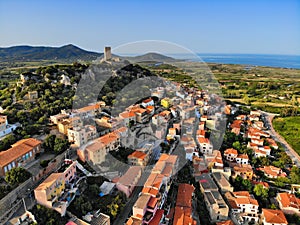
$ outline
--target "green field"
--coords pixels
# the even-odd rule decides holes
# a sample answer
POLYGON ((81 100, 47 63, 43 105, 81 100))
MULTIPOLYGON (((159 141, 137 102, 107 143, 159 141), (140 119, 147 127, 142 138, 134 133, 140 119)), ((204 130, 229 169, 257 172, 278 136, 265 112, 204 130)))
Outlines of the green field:
POLYGON ((273 125, 275 129, 281 136, 285 138, 285 139, 300 156, 300 116, 295 116, 297 117, 279 117, 274 119, 273 121, 273 125))

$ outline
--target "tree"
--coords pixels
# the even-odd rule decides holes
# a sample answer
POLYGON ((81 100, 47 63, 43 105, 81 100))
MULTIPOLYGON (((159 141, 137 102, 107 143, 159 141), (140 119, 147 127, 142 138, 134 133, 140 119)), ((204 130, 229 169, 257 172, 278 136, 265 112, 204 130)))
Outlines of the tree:
POLYGON ((70 147, 70 142, 69 144, 68 140, 64 140, 55 136, 56 135, 48 135, 44 142, 43 146, 46 151, 55 152, 56 154, 60 154, 58 153, 65 151, 70 147))
POLYGON ((251 181, 247 179, 243 179, 242 182, 242 186, 243 184, 244 189, 250 192, 252 192, 252 186, 251 181))
POLYGON ((4 139, 3 138, 0 142, 0 151, 9 149, 11 145, 17 141, 16 137, 12 134, 7 135, 4 139))
POLYGON ((61 217, 61 215, 57 212, 54 210, 48 208, 41 205, 35 205, 31 211, 35 217, 37 224, 54 225, 66 224, 68 221, 66 217, 61 217))
POLYGON ((235 141, 232 145, 233 148, 237 150, 240 150, 241 149, 241 145, 239 141, 235 141))
POLYGON ((21 167, 15 167, 6 173, 5 177, 5 181, 12 185, 19 184, 25 181, 31 177, 31 175, 28 171, 21 167))
POLYGON ((55 139, 54 147, 53 149, 56 154, 60 154, 58 153, 65 151, 70 147, 70 142, 69 144, 68 140, 65 140, 58 138, 55 139))
POLYGON ((262 198, 263 199, 267 199, 268 197, 268 193, 269 189, 264 187, 262 184, 258 184, 254 187, 253 191, 255 195, 262 198))
POLYGON ((291 170, 290 176, 291 182, 291 183, 296 184, 300 184, 300 171, 299 167, 295 166, 293 166, 291 170))
POLYGON ((53 151, 54 148, 54 144, 56 137, 55 135, 48 135, 45 140, 43 144, 43 146, 46 152, 47 151, 53 151))
POLYGON ((97 184, 93 184, 89 186, 89 190, 91 193, 92 194, 96 196, 100 193, 100 189, 98 185, 97 184))

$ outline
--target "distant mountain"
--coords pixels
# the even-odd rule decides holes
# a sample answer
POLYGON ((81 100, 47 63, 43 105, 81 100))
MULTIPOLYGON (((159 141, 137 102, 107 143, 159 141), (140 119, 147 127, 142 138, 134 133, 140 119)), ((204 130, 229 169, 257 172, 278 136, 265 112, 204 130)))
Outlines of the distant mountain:
MULTIPOLYGON (((53 47, 37 46, 39 47, 31 46, 16 46, 10 47, 0 48, 0 62, 21 62, 44 61, 69 62, 73 62, 78 60, 89 61, 94 60, 100 57, 103 57, 103 53, 98 53, 84 50, 76 46, 71 44, 60 47, 53 47)), ((151 52, 143 55, 131 57, 122 57, 112 54, 113 57, 118 57, 122 59, 126 59, 130 61, 135 63, 140 62, 170 62, 179 61, 174 58, 159 54, 157 53, 151 52)))
POLYGON ((103 53, 99 53, 87 51, 80 48, 71 44, 60 47, 44 47, 22 46, 17 46, 4 48, 0 48, 0 61, 3 62, 38 61, 48 60, 59 61, 64 61, 69 62, 78 60, 82 60, 87 61, 94 60, 103 55, 103 53))
POLYGON ((159 54, 157 53, 151 52, 143 55, 131 57, 126 57, 126 59, 127 59, 134 62, 143 62, 147 61, 152 62, 170 62, 179 61, 175 59, 174 58, 159 54))

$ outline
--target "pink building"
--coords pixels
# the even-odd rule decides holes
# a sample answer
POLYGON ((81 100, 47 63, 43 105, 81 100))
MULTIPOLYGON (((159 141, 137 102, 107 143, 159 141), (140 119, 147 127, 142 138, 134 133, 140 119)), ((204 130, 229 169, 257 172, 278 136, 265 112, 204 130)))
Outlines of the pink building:
POLYGON ((142 172, 142 167, 138 166, 133 166, 129 168, 125 174, 121 177, 119 179, 116 183, 116 186, 118 190, 126 194, 127 197, 130 197, 141 176, 142 172))
POLYGON ((52 209, 56 210, 58 212, 63 216, 65 215, 67 208, 71 202, 75 197, 77 190, 74 180, 76 176, 76 162, 72 162, 71 160, 65 160, 65 162, 61 169, 57 173, 53 173, 43 182, 34 190, 35 198, 38 204, 40 204, 52 209))

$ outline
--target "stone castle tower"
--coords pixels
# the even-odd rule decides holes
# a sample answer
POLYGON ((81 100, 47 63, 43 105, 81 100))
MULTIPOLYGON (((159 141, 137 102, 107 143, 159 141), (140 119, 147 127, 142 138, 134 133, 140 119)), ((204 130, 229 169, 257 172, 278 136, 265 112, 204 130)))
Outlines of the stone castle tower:
POLYGON ((111 47, 105 47, 104 50, 104 60, 107 61, 111 60, 112 57, 111 52, 111 47))

